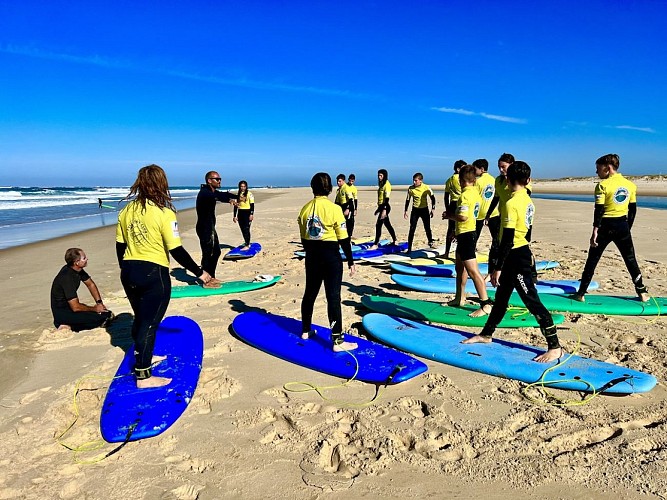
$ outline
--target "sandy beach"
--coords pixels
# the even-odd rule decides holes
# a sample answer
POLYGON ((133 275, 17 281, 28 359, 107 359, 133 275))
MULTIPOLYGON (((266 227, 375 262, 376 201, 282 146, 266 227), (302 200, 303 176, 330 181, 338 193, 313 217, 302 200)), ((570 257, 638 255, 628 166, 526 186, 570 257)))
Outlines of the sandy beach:
MULTIPOLYGON (((261 255, 246 261, 220 262, 217 277, 223 280, 251 279, 258 274, 281 274, 282 280, 273 287, 237 295, 172 300, 167 315, 186 315, 199 323, 205 338, 204 363, 196 395, 182 417, 162 435, 128 444, 117 453, 93 464, 83 464, 55 439, 76 419, 73 397, 77 381, 82 385, 77 399, 78 419, 63 441, 73 447, 101 439, 98 419, 108 384, 124 354, 112 340, 129 334, 132 313, 120 283, 114 245, 115 227, 105 227, 0 252, 0 270, 5 278, 0 305, 0 360, 4 368, 0 381, 0 499, 83 498, 87 499, 346 498, 419 498, 610 499, 663 499, 667 497, 667 321, 662 317, 647 318, 569 314, 559 335, 567 351, 652 373, 660 382, 650 393, 620 397, 598 396, 585 404, 562 407, 529 401, 519 392, 523 384, 431 362, 427 373, 407 382, 385 388, 374 403, 359 405, 372 399, 376 387, 356 381, 324 394, 289 392, 285 383, 300 381, 329 386, 344 382, 270 356, 241 342, 229 333, 232 320, 240 312, 255 309, 297 318, 304 284, 303 263, 292 254, 300 248, 296 217, 301 206, 311 198, 310 188, 259 190, 252 239, 263 244, 261 255), (89 256, 88 272, 96 282, 108 307, 120 317, 112 326, 79 333, 55 331, 49 307, 49 290, 67 247, 81 246, 89 256)), ((591 180, 536 181, 537 192, 591 193, 591 203, 537 199, 532 248, 537 259, 558 260, 562 266, 546 275, 555 279, 579 279, 585 261, 593 214, 591 180)), ((667 223, 662 212, 640 207, 633 230, 636 253, 649 290, 655 296, 667 296, 667 223)), ((354 277, 345 272, 342 295, 344 327, 353 334, 363 335, 361 296, 388 293, 417 299, 445 301, 447 297, 403 290, 392 283, 387 269, 360 264, 354 277)), ((616 248, 609 248, 594 275, 604 294, 632 295, 632 283, 616 248)), ((375 189, 361 188, 355 238, 373 237, 375 189)), ((243 240, 227 206, 218 206, 219 240, 232 248, 243 240)), ((184 246, 197 261, 200 256, 193 209, 178 214, 184 246)), ((545 347, 539 329, 498 329, 497 338, 545 347)), ((407 237, 408 223, 401 217, 405 188, 394 187, 392 222, 402 240, 407 237)), ((647 179, 640 194, 667 195, 667 179, 647 179)), ((439 185, 433 235, 443 241, 446 225, 441 219, 442 193, 439 185)), ((314 323, 326 324, 326 306, 323 290, 315 308, 314 323)), ((101 449, 79 455, 80 460, 92 459, 115 448, 107 443, 101 449)), ((551 390, 557 398, 580 401, 583 394, 551 390)), ((427 245, 423 228, 417 227, 415 249, 427 245)), ((487 250, 491 241, 485 230, 477 250, 487 250)), ((78 295, 85 304, 92 302, 83 286, 78 295)))

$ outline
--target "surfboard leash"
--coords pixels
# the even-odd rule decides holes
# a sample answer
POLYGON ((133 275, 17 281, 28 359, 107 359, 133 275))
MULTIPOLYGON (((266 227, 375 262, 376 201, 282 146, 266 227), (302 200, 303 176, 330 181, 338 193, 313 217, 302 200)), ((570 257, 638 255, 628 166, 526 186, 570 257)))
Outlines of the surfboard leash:
MULTIPOLYGON (((63 441, 64 436, 74 427, 80 416, 80 412, 77 400, 77 396, 81 390, 82 383, 88 380, 112 381, 115 379, 133 375, 130 373, 124 375, 114 376, 89 375, 82 377, 76 382, 74 390, 73 399, 74 420, 70 423, 64 431, 55 437, 56 442, 65 448, 73 452, 75 462, 81 464, 90 464, 97 463, 114 454, 129 442, 133 432, 139 422, 135 422, 131 425, 124 442, 112 450, 106 453, 89 460, 82 460, 78 458, 80 454, 98 450, 105 446, 107 442, 103 440, 99 439, 86 442, 80 445, 71 445, 63 441)), ((98 390, 96 388, 90 390, 98 390)))

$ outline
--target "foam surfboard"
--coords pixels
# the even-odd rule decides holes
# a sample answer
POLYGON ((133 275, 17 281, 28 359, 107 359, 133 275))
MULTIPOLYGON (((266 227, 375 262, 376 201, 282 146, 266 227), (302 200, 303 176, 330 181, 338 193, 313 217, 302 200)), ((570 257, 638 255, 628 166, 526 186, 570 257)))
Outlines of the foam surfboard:
POLYGON ((548 383, 548 387, 569 390, 621 395, 648 392, 656 385, 657 381, 653 375, 597 360, 565 353, 558 368, 548 370, 559 362, 543 363, 534 362, 533 358, 542 353, 544 349, 506 341, 494 338, 492 343, 460 344, 474 334, 453 329, 424 324, 419 322, 372 313, 363 317, 363 326, 372 336, 390 345, 415 355, 464 369, 499 377, 516 380, 529 384, 541 381, 548 383))
MULTIPOLYGON (((356 252, 367 250, 374 245, 374 241, 366 241, 360 243, 351 245, 352 253, 353 251, 353 258, 356 252)), ((391 240, 386 239, 380 241, 378 245, 380 247, 391 244, 391 240)), ((304 258, 305 256, 305 251, 303 250, 293 252, 297 257, 304 258)), ((340 248, 339 251, 342 257, 345 258, 342 248, 340 248)))
MULTIPOLYGON (((403 263, 391 263, 391 269, 397 273, 423 276, 444 277, 456 277, 455 264, 420 265, 416 265, 410 262, 403 263)), ((555 261, 544 261, 536 261, 536 270, 541 271, 553 269, 559 267, 559 263, 555 261)), ((479 271, 484 275, 488 274, 488 263, 478 263, 479 271)))
POLYGON ((408 253, 391 254, 374 257, 368 257, 362 258, 362 261, 377 265, 388 264, 394 262, 403 262, 418 258, 430 258, 440 256, 444 251, 444 247, 442 248, 426 248, 412 251, 408 253))
POLYGON ((244 280, 223 282, 219 288, 205 288, 198 284, 194 284, 186 286, 178 286, 172 287, 171 298, 175 299, 180 298, 203 297, 207 296, 246 292, 261 289, 276 284, 281 278, 281 276, 264 275, 260 275, 252 280, 244 280))
POLYGON ((157 330, 154 351, 155 355, 166 355, 167 359, 155 365, 152 371, 153 375, 172 378, 171 383, 164 387, 147 389, 137 389, 133 370, 135 363, 133 345, 126 353, 107 392, 102 408, 100 419, 100 428, 103 438, 108 442, 133 441, 159 435, 171 426, 183 413, 193 397, 202 367, 203 347, 203 334, 197 323, 187 317, 174 316, 163 319, 157 330))
MULTIPOLYGON (((411 265, 455 265, 455 258, 435 257, 433 258, 419 258, 404 262, 411 265)), ((476 260, 480 263, 484 263, 488 262, 488 254, 476 253, 476 260)), ((450 255, 454 256, 454 253, 450 252, 450 255)))
MULTIPOLYGON (((373 311, 384 314, 417 320, 434 322, 451 325, 473 327, 484 327, 488 316, 473 318, 468 315, 480 307, 477 305, 470 304, 462 307, 451 307, 438 302, 427 301, 393 297, 373 296, 368 295, 362 297, 361 301, 364 306, 373 311)), ((537 319, 524 308, 513 308, 507 312, 498 327, 507 328, 538 327, 537 319)), ((564 323, 565 317, 560 314, 552 314, 553 321, 556 325, 564 323)))
MULTIPOLYGON (((616 296, 597 294, 587 294, 584 302, 579 302, 566 295, 544 295, 539 298, 549 311, 554 311, 587 314, 625 315, 632 316, 645 316, 662 315, 667 313, 667 297, 651 297, 648 302, 641 302, 637 296, 616 296)), ((513 293, 509 305, 518 305, 520 298, 513 293)))
MULTIPOLYGON (((407 288, 426 292, 445 293, 456 293, 456 278, 448 278, 425 276, 418 276, 402 274, 392 274, 391 279, 398 284, 407 288)), ((537 282, 536 288, 539 294, 572 294, 577 292, 580 282, 577 280, 546 280, 537 282)), ((477 294, 474 284, 471 279, 468 278, 465 289, 466 293, 477 294)), ((489 282, 485 283, 487 291, 491 291, 495 292, 496 288, 489 282)), ((591 282, 588 290, 595 290, 600 286, 597 282, 591 282)))
POLYGON ((250 258, 256 255, 260 252, 262 248, 259 243, 254 242, 250 244, 249 248, 245 250, 241 249, 246 245, 242 245, 235 248, 226 253, 224 257, 225 260, 234 260, 250 258))
POLYGON ((410 379, 426 371, 427 367, 424 363, 404 353, 369 340, 353 336, 345 335, 345 340, 356 342, 359 347, 350 353, 344 352, 337 353, 332 350, 331 330, 325 327, 313 325, 317 333, 306 340, 301 339, 301 321, 273 314, 251 311, 237 315, 232 324, 234 332, 245 342, 267 353, 292 363, 334 376, 348 379, 353 378, 366 382, 382 384, 396 384, 410 379))

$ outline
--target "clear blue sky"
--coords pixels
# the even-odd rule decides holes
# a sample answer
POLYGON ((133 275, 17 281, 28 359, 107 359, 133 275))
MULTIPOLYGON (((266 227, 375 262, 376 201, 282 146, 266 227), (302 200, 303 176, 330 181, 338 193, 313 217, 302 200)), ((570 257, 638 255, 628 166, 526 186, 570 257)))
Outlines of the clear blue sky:
POLYGON ((129 185, 142 165, 156 163, 165 167, 172 185, 197 185, 205 170, 218 169, 227 185, 245 177, 251 184, 306 185, 315 171, 356 173, 359 184, 375 184, 377 168, 387 168, 393 183, 409 183, 414 172, 423 171, 427 184, 442 185, 456 159, 489 158, 494 175, 497 156, 506 151, 531 164, 536 178, 594 175, 594 159, 611 151, 621 155, 622 171, 628 174, 667 173, 667 44, 664 30, 667 2, 659 0, 552 1, 290 1, 218 0, 158 1, 0 0, 0 185, 129 185))

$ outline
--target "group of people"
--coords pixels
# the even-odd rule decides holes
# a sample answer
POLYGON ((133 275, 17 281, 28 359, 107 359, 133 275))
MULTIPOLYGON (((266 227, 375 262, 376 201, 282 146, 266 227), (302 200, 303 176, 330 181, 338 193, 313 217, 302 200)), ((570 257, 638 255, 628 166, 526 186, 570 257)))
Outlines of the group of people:
MULTIPOLYGON (((536 362, 550 362, 560 358, 562 351, 551 315, 541 302, 537 292, 535 266, 529 243, 536 210, 531 198, 531 167, 506 152, 498 160, 500 175, 494 179, 488 172, 488 162, 481 158, 470 165, 461 159, 454 164, 455 173, 446 183, 444 219, 448 219, 447 242, 456 242, 457 293, 449 306, 462 306, 465 301, 465 286, 468 275, 472 279, 480 299, 480 307, 472 316, 489 315, 481 333, 463 341, 467 343, 490 342, 495 329, 506 313, 511 293, 516 290, 528 309, 536 318, 547 341, 547 351, 535 357, 536 362), (476 259, 477 240, 484 226, 489 228, 492 238, 489 260, 489 277, 496 290, 494 303, 490 301, 476 259)), ((207 286, 221 286, 214 273, 221 253, 215 226, 215 206, 218 201, 234 205, 234 222, 239 221, 246 246, 250 243, 249 229, 253 218, 254 200, 245 181, 240 181, 237 194, 219 191, 221 177, 215 170, 207 173, 197 198, 197 232, 202 252, 201 265, 197 264, 183 247, 165 173, 157 164, 141 168, 127 198, 128 203, 119 213, 116 235, 116 249, 122 284, 134 313, 132 330, 137 388, 159 387, 170 383, 170 379, 152 375, 151 368, 169 353, 153 353, 156 331, 167 310, 171 291, 169 260, 170 256, 207 286)), ((323 283, 327 300, 327 313, 335 352, 355 350, 357 344, 344 337, 340 294, 343 274, 342 251, 352 277, 355 273, 350 234, 358 208, 354 175, 336 177, 338 188, 334 203, 327 198, 334 188, 329 174, 320 171, 311 178, 312 199, 302 207, 297 219, 305 256, 306 285, 301 305, 302 337, 305 341, 317 333, 312 328, 313 307, 323 283)), ((601 180, 595 188, 595 210, 589 251, 579 290, 573 298, 582 302, 604 249, 612 242, 616 244, 625 262, 640 300, 650 300, 636 259, 630 231, 636 215, 636 186, 619 173, 620 163, 618 155, 608 154, 596 160, 596 172, 601 180)), ((51 303, 55 326, 71 328, 76 331, 102 326, 112 319, 93 280, 84 270, 89 260, 82 249, 70 248, 65 255, 66 264, 54 279, 51 292, 51 303), (78 301, 77 290, 83 281, 95 301, 95 306, 88 306, 78 301)), ((415 173, 406 200, 404 214, 406 219, 411 200, 409 248, 419 219, 423 221, 429 244, 435 243, 429 225, 435 209, 435 196, 420 173, 415 173)), ((386 169, 379 169, 378 176, 375 246, 379 243, 382 227, 386 227, 395 244, 396 236, 389 220, 391 187, 386 169)))

